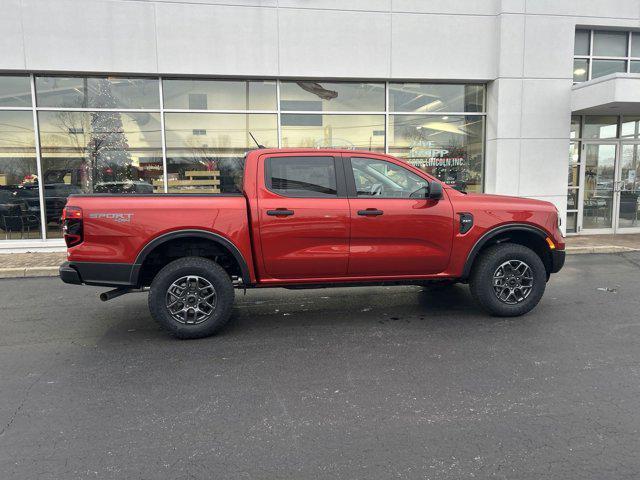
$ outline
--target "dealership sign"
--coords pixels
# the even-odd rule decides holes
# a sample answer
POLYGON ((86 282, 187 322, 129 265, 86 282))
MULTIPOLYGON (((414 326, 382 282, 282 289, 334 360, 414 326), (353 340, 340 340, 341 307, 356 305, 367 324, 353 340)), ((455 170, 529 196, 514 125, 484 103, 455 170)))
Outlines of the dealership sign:
POLYGON ((417 167, 450 167, 463 166, 465 162, 465 158, 460 156, 456 157, 448 157, 450 150, 439 147, 432 141, 419 140, 410 146, 410 153, 407 162, 417 167))

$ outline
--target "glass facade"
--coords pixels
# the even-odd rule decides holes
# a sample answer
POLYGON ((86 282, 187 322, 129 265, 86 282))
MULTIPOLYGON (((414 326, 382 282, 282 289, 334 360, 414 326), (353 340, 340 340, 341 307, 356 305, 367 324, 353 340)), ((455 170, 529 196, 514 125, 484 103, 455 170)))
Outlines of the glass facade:
POLYGON ((477 84, 404 83, 303 80, 212 79, 37 75, 0 75, 0 240, 60 238, 60 216, 68 195, 76 193, 113 193, 136 194, 241 192, 244 154, 258 143, 267 147, 342 148, 386 152, 404 159, 461 190, 482 191, 483 181, 485 113, 485 85, 477 84))
POLYGON ((575 31, 574 52, 574 64, 573 77, 575 84, 614 73, 640 73, 640 32, 611 31, 578 29, 575 31))
POLYGON ((584 115, 572 117, 571 122, 567 200, 567 233, 575 233, 582 230, 606 233, 610 231, 616 232, 640 228, 640 116, 584 115))

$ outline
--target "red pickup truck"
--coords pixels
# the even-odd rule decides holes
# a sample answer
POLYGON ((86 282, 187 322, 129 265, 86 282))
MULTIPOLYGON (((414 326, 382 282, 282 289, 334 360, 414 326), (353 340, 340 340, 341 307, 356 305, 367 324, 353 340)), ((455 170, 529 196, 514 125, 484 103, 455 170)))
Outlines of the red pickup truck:
POLYGON ((67 283, 117 287, 100 295, 103 300, 149 287, 148 303, 153 318, 180 338, 197 338, 215 333, 231 317, 235 288, 277 287, 296 288, 382 284, 467 283, 480 306, 493 315, 516 316, 530 311, 541 299, 549 276, 562 268, 565 255, 556 207, 544 201, 494 195, 463 193, 443 184, 416 167, 390 156, 366 151, 323 149, 256 149, 246 154, 241 194, 158 194, 121 195, 99 194, 70 196, 63 214, 64 235, 68 249, 68 260, 60 268, 60 278, 67 283))

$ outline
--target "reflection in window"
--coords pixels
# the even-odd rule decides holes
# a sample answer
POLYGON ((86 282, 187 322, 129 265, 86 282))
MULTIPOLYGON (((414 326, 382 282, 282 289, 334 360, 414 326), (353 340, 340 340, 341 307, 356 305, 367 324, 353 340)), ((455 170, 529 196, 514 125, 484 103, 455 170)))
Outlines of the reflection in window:
POLYGON ((285 196, 299 196, 314 197, 337 196, 335 166, 333 157, 274 157, 267 160, 268 181, 270 190, 285 196))
POLYGON ((246 151, 256 146, 251 137, 251 132, 259 143, 267 147, 277 147, 277 115, 271 114, 170 113, 165 114, 165 126, 167 150, 168 188, 170 193, 234 193, 242 191, 243 163, 246 151))
POLYGON ((585 82, 588 78, 589 64, 589 60, 585 59, 574 59, 573 82, 585 82))
POLYGON ((615 138, 617 135, 618 116, 585 116, 583 136, 584 138, 593 139, 615 138))
POLYGON ((68 195, 75 193, 162 193, 162 158, 159 114, 142 112, 100 112, 40 111, 39 116, 43 182, 45 186, 45 200, 47 211, 56 224, 49 225, 50 235, 59 233, 57 222, 68 195))
POLYGON ((629 137, 638 138, 640 135, 640 116, 622 116, 621 133, 621 137, 629 137))
POLYGON ((220 80, 168 79, 163 81, 164 107, 168 109, 215 110, 276 110, 276 81, 220 80))
POLYGON ((28 76, 0 76, 0 107, 29 107, 32 105, 31 98, 31 93, 30 80, 28 76))
POLYGON ((428 182, 417 175, 400 166, 382 160, 366 158, 356 158, 352 157, 350 161, 355 182, 357 197, 400 198, 424 198, 428 182))
POLYGON ((482 112, 484 108, 484 85, 440 84, 397 83, 389 83, 389 110, 399 112, 421 112, 425 113, 434 112, 482 112))
POLYGON ((335 148, 357 149, 383 152, 385 137, 385 117, 381 115, 326 115, 304 114, 281 114, 282 129, 282 147, 335 148))
POLYGON ((54 77, 36 77, 36 100, 38 107, 79 108, 107 108, 130 109, 146 109, 159 108, 159 91, 157 79, 108 77, 101 78, 95 77, 54 77))
POLYGON ((24 239, 40 237, 40 213, 33 118, 31 111, 0 111, 0 234, 2 239, 24 239))
POLYGON ((483 161, 484 117, 472 115, 464 116, 442 116, 390 115, 389 133, 389 153, 403 159, 460 190, 481 192, 483 183, 483 161))
POLYGON ((280 85, 280 108, 284 111, 359 111, 364 112, 385 110, 385 92, 383 83, 339 82, 309 81, 282 81, 280 85))

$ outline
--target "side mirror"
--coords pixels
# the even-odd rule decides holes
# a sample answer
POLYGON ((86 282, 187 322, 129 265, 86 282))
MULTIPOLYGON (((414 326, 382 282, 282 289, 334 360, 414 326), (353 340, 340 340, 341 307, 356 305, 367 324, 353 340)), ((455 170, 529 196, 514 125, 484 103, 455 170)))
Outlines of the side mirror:
POLYGON ((441 199, 443 196, 443 192, 441 184, 437 182, 430 182, 428 191, 427 196, 427 198, 437 200, 441 199))

